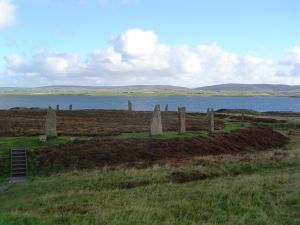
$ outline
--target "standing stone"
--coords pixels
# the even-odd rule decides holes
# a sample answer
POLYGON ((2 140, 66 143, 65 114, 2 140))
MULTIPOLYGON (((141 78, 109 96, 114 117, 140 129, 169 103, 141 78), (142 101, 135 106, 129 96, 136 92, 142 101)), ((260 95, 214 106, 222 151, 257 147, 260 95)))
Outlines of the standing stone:
POLYGON ((39 137, 39 141, 45 143, 47 139, 47 136, 45 135, 40 135, 39 137))
POLYGON ((214 132, 214 111, 212 108, 207 110, 208 124, 209 127, 208 128, 209 132, 212 133, 214 132))
POLYGON ((45 135, 48 137, 55 137, 57 136, 56 123, 56 114, 55 110, 53 110, 50 106, 47 111, 47 113, 45 125, 45 135))
POLYGON ((180 107, 178 108, 179 118, 179 133, 184 133, 186 130, 186 107, 180 107))
POLYGON ((210 128, 211 132, 214 132, 215 128, 214 118, 215 114, 213 107, 211 110, 211 130, 210 128))
POLYGON ((154 109, 153 116, 151 122, 151 135, 157 135, 162 134, 162 122, 161 117, 160 106, 158 105, 156 105, 154 109))
POLYGON ((244 112, 242 112, 242 127, 244 127, 244 112))
POLYGON ((59 105, 57 105, 56 108, 57 112, 59 109, 59 105))
POLYGON ((210 133, 210 126, 211 128, 210 124, 211 114, 210 108, 207 108, 207 116, 208 126, 208 130, 210 133))
POLYGON ((128 111, 132 111, 132 103, 129 99, 128 102, 128 111))
POLYGON ((168 112, 168 103, 165 107, 165 112, 168 112))
POLYGON ((69 110, 72 110, 72 104, 69 105, 69 110))

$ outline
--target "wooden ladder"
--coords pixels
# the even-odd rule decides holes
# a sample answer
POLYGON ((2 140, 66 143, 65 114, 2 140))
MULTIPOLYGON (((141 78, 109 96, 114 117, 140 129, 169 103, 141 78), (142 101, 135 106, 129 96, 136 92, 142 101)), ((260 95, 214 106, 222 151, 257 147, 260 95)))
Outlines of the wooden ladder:
POLYGON ((12 178, 21 177, 26 177, 27 175, 27 154, 25 149, 19 148, 15 148, 17 149, 11 149, 11 176, 12 178))

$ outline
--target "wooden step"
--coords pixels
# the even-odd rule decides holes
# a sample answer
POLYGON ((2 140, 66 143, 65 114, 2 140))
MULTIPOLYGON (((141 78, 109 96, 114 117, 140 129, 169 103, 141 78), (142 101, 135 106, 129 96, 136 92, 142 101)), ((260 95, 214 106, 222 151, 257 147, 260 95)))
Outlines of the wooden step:
POLYGON ((12 152, 12 155, 25 155, 25 152, 12 152))
POLYGON ((13 168, 24 168, 25 167, 26 169, 26 164, 24 163, 22 164, 13 164, 13 168))
POLYGON ((26 177, 27 175, 27 173, 25 172, 21 172, 23 173, 14 173, 13 172, 12 177, 26 177))
POLYGON ((11 177, 26 177, 27 175, 27 157, 26 150, 24 149, 18 148, 16 149, 12 149, 11 152, 11 177))
POLYGON ((14 159, 12 160, 13 164, 20 163, 24 164, 25 162, 26 164, 26 158, 24 157, 25 158, 14 159))

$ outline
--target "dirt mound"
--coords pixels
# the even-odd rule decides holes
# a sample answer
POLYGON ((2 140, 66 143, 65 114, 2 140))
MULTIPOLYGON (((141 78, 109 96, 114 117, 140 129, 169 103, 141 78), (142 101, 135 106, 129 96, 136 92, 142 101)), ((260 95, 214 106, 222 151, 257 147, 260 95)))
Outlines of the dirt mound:
POLYGON ((210 174, 206 174, 199 171, 195 171, 185 172, 180 171, 176 172, 173 172, 170 177, 170 180, 177 183, 183 183, 193 181, 202 180, 210 178, 217 176, 218 175, 210 174))
POLYGON ((262 114, 270 116, 274 116, 287 117, 298 117, 300 116, 300 112, 295 112, 279 111, 270 111, 261 113, 262 114))
POLYGON ((215 112, 220 113, 239 113, 254 114, 258 114, 258 112, 254 110, 248 109, 220 109, 215 112))
POLYGON ((47 168, 51 171, 77 168, 81 169, 107 166, 137 162, 143 162, 146 164, 151 164, 156 161, 170 159, 178 160, 193 156, 202 155, 231 153, 232 154, 240 153, 248 149, 264 150, 273 147, 280 147, 288 142, 288 138, 268 127, 256 127, 254 128, 237 130, 230 133, 222 133, 209 137, 178 138, 161 140, 155 139, 128 139, 122 140, 109 138, 101 139, 95 139, 88 141, 76 141, 72 143, 65 144, 54 147, 42 149, 29 154, 29 159, 33 165, 35 163, 42 168, 47 168))
MULTIPOLYGON (((244 121, 260 123, 273 123, 282 122, 286 122, 286 120, 278 120, 273 118, 259 117, 248 116, 244 116, 244 121)), ((228 119, 240 121, 242 120, 242 116, 231 116, 227 118, 230 118, 228 119)))
MULTIPOLYGON (((61 110, 57 112, 57 129, 59 135, 82 136, 107 136, 117 134, 121 132, 126 132, 149 131, 152 112, 130 112, 122 110, 83 110, 71 111, 61 110)), ((0 136, 34 136, 44 134, 44 126, 46 114, 46 110, 20 110, 0 110, 0 136)), ((163 130, 173 131, 178 130, 178 112, 162 112, 163 130)), ((186 129, 191 131, 200 130, 207 130, 208 124, 206 120, 195 119, 187 114, 186 129)), ((220 129, 225 125, 221 120, 215 120, 216 129, 220 129)))

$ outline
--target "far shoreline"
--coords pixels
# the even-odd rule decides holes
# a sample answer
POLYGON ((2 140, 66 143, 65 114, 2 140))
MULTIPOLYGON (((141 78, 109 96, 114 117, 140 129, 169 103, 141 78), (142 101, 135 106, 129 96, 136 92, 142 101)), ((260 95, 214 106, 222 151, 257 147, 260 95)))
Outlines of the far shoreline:
POLYGON ((77 93, 72 94, 70 93, 47 93, 43 94, 39 93, 37 94, 33 93, 29 94, 21 94, 3 93, 5 94, 0 94, 0 96, 41 96, 39 97, 46 96, 81 96, 102 97, 160 97, 158 96, 165 97, 191 97, 189 96, 198 97, 250 97, 283 97, 296 98, 300 98, 300 93, 297 95, 274 94, 236 94, 232 93, 216 94, 181 94, 183 93, 177 94, 143 94, 139 93, 135 94, 110 94, 112 93, 103 94, 77 93))

